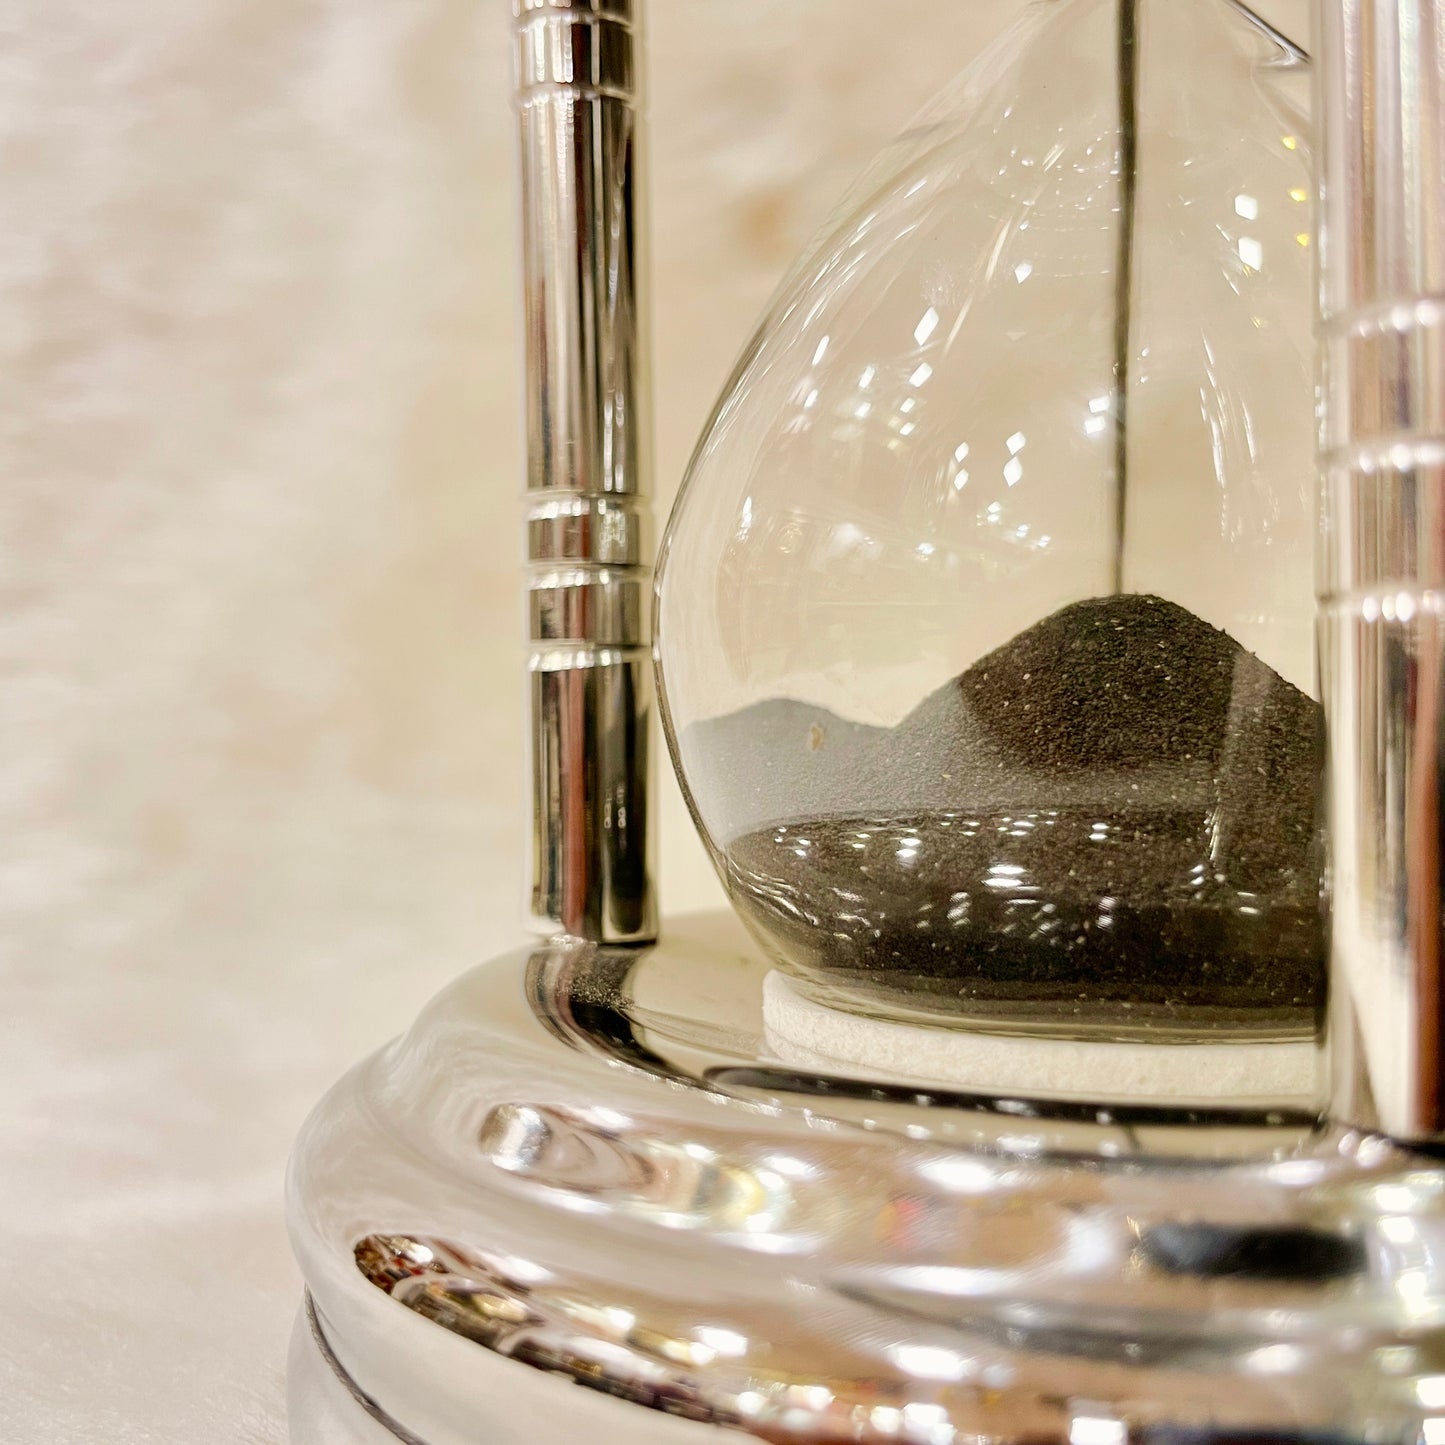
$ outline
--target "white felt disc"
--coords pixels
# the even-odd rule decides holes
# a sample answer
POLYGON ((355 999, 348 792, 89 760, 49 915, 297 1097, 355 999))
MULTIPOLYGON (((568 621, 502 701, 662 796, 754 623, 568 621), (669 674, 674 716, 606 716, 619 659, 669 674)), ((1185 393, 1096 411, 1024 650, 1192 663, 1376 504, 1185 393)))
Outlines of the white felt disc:
POLYGON ((885 1021, 824 1006, 804 996, 776 969, 764 981, 763 1008, 766 1042, 783 1063, 824 1073, 831 1069, 972 1091, 1110 1102, 1122 1100, 1309 1107, 1317 1100, 1318 1051, 1312 1041, 1189 1043, 1123 1043, 1023 1037, 885 1021))

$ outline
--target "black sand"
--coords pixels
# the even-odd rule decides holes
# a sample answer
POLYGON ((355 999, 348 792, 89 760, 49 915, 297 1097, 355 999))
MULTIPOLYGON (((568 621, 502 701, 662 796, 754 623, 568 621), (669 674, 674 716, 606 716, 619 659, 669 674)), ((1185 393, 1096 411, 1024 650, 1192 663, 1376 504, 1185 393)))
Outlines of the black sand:
POLYGON ((892 730, 860 727, 799 703, 773 701, 706 725, 687 741, 713 772, 699 789, 734 825, 725 852, 735 901, 798 968, 883 1001, 1023 1024, 1044 1020, 1125 1035, 1147 1026, 1284 1033, 1313 1026, 1324 973, 1318 780, 1322 765, 1321 708, 1228 636, 1159 597, 1124 595, 1076 604, 1044 619, 942 687, 892 730))

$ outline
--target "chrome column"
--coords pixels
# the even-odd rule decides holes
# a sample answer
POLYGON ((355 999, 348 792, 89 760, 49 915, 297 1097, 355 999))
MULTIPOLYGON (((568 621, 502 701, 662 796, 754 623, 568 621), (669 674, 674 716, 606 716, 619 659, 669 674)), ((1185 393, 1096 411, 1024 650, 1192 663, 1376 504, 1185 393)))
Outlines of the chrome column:
POLYGON ((640 287, 635 0, 514 0, 522 196, 527 439, 532 837, 531 916, 537 928, 609 943, 645 942, 655 937, 649 780, 653 697, 649 631, 652 546, 645 495, 649 421, 640 287))
POLYGON ((1331 980, 1332 1110, 1343 1120, 1409 1140, 1445 1139, 1445 1051, 1442 1047, 1442 780, 1445 776, 1445 0, 1320 0, 1319 75, 1322 130, 1321 225, 1322 484, 1320 654, 1329 724, 1333 909, 1331 980))

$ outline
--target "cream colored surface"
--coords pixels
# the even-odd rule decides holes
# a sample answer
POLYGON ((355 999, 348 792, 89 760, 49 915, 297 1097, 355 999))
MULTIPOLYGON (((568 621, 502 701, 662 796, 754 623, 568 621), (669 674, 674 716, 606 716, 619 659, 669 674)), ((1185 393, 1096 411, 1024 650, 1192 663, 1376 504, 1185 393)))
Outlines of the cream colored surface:
MULTIPOLYGON (((0 879, 6 1004, 0 1046, 0 1440, 85 1445, 283 1441, 283 1363, 298 1291, 281 1224, 281 1175, 288 1142, 313 1099, 352 1060, 397 1030, 446 978, 516 940, 520 877, 519 451, 505 0, 142 0, 126 5, 26 0, 1 12, 0 455, 4 565, 0 879)), ((666 501, 714 394, 777 275, 860 164, 1013 8, 1015 1, 652 0, 659 495, 666 501)), ((666 907, 712 903, 717 889, 672 791, 663 808, 666 907)))

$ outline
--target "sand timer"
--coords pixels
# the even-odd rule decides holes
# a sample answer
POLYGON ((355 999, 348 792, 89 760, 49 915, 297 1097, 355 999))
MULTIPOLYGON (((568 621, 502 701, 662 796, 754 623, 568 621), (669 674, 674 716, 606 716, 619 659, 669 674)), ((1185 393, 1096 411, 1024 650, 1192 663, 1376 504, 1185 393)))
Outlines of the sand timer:
POLYGON ((1301 1038, 1313 1032, 1323 984, 1321 734, 1313 649, 1312 270, 1307 57, 1294 42, 1231 1, 1064 0, 1035 8, 877 163, 791 274, 737 367, 696 453, 664 542, 658 613, 661 671, 673 758, 734 904, 785 975, 770 983, 769 1006, 783 1030, 805 1002, 882 1018, 958 1024, 999 1035, 1189 1042, 1301 1038))
POLYGON ((534 912, 547 936, 463 975, 319 1102, 292 1155, 288 1223, 308 1294, 293 1353, 293 1438, 660 1445, 747 1438, 797 1445, 1233 1445, 1254 1440, 1434 1445, 1445 1438, 1445 1051, 1440 1048, 1441 727, 1445 714, 1444 295, 1445 0, 1329 0, 1314 59, 1235 0, 1047 0, 876 166, 787 282, 706 430, 663 546, 657 639, 671 748, 737 912, 655 922, 649 871, 646 400, 635 226, 638 32, 636 0, 516 0, 528 413, 534 912), (1321 73, 1319 218, 1303 88, 1321 73), (1323 275, 1318 341, 1310 342, 1314 236, 1323 275), (1328 712, 1328 810, 1320 810, 1321 696, 1328 712), (1320 354, 1321 456, 1311 435, 1313 354, 1320 354))

